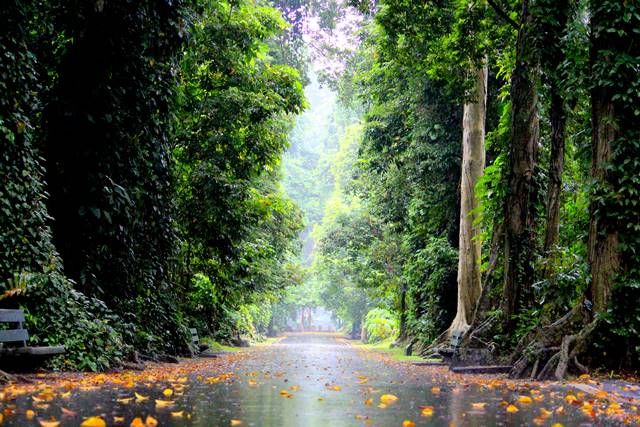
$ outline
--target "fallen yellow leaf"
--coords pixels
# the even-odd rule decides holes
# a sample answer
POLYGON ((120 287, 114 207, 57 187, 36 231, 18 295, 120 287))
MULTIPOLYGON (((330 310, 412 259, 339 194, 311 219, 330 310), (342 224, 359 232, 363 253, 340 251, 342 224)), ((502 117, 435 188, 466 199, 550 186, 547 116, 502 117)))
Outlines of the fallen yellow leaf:
POLYGON ((149 399, 149 397, 148 396, 144 396, 136 392, 134 393, 137 401, 145 401, 149 399))
POLYGON ((158 408, 165 408, 173 405, 174 403, 174 401, 170 400, 164 400, 156 399, 155 401, 157 409, 158 408))
POLYGON ((230 421, 230 425, 233 426, 238 426, 242 425, 242 421, 237 419, 231 419, 230 421))
POLYGON ((171 414, 172 417, 183 417, 184 411, 172 411, 171 414))
POLYGON ((441 391, 440 387, 435 386, 431 388, 432 395, 433 394, 439 394, 441 391))
POLYGON ((431 406, 423 406, 425 407, 421 407, 421 415, 424 416, 432 416, 434 413, 434 408, 431 406))
POLYGON ((567 403, 572 403, 578 400, 576 396, 570 394, 565 397, 565 401, 569 402, 567 403))
POLYGON ((472 403, 472 408, 475 410, 484 410, 484 409, 487 404, 488 403, 482 402, 475 402, 477 403, 472 403))
POLYGON ((125 417, 121 416, 114 416, 113 421, 114 419, 114 423, 124 423, 125 419, 125 417))
POLYGON ((533 402, 532 398, 528 396, 521 395, 518 397, 518 401, 523 404, 530 404, 533 402))
POLYGON ((519 411, 519 410, 516 406, 511 404, 512 405, 507 406, 506 411, 510 413, 515 413, 519 411))
POLYGON ((398 397, 392 394, 382 394, 384 395, 380 396, 380 401, 385 404, 387 405, 395 403, 398 399, 398 397))
POLYGON ((145 420, 145 427, 155 427, 158 425, 158 421, 153 417, 149 415, 145 420))
POLYGON ((166 397, 171 397, 173 394, 174 393, 172 389, 168 388, 167 388, 163 391, 163 395, 166 397))
POLYGON ((80 425, 80 427, 106 427, 106 422, 101 417, 95 416, 94 417, 90 417, 84 420, 80 425))
POLYGON ((540 416, 544 418, 546 418, 552 415, 554 413, 551 411, 549 411, 544 408, 540 408, 540 416))
POLYGON ((364 403, 365 405, 370 406, 373 404, 373 399, 371 398, 369 398, 364 401, 364 403))
POLYGON ((26 418, 30 420, 34 418, 35 416, 35 412, 33 410, 29 409, 25 412, 25 414, 26 418))
POLYGON ((134 398, 133 397, 129 397, 127 398, 121 398, 117 399, 117 402, 124 404, 127 404, 131 402, 134 398))
MULTIPOLYGON (((41 427, 59 427, 61 423, 60 421, 52 420, 38 420, 39 423, 41 427)), ((0 416, 0 420, 4 418, 0 416)))
POLYGON ((414 427, 416 426, 415 422, 414 422, 410 420, 404 420, 402 424, 402 427, 414 427))

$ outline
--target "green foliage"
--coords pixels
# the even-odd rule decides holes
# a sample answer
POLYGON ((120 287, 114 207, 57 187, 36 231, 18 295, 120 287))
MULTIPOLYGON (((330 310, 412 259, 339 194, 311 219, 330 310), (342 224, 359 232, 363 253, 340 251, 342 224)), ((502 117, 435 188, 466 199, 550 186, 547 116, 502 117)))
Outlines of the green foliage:
MULTIPOLYGON (((640 298, 640 265, 637 260, 640 249, 640 221, 638 215, 638 208, 640 201, 640 132, 637 125, 640 114, 640 80, 637 69, 640 59, 640 47, 628 40, 638 39, 638 27, 640 23, 640 6, 635 2, 602 1, 591 1, 593 49, 592 82, 594 91, 601 91, 613 104, 616 134, 611 146, 611 158, 606 166, 606 177, 593 186, 591 197, 593 212, 604 233, 615 232, 619 234, 620 266, 609 309, 605 317, 615 336, 605 333, 614 343, 612 348, 629 350, 613 352, 630 366, 638 366, 640 345, 638 331, 640 327, 640 309, 632 303, 640 298)), ((612 354, 607 350, 607 358, 612 354)))
POLYGON ((366 331, 367 342, 371 343, 375 343, 397 336, 398 332, 398 322, 396 316, 389 310, 381 308, 375 308, 368 311, 365 317, 363 327, 366 331))
POLYGON ((50 366, 57 369, 101 371, 117 366, 129 350, 122 340, 122 329, 126 327, 118 316, 108 309, 102 301, 94 298, 88 298, 79 292, 72 289, 68 279, 56 272, 29 273, 19 276, 18 281, 9 281, 10 290, 23 289, 16 297, 5 300, 25 310, 26 326, 29 331, 31 345, 65 345, 66 354, 55 358, 50 362, 50 366))
POLYGON ((256 328, 262 333, 266 329, 264 314, 248 310, 259 300, 276 299, 286 287, 298 281, 291 266, 297 235, 301 227, 301 214, 279 187, 279 160, 288 143, 287 135, 291 125, 291 115, 300 112, 305 104, 298 73, 290 67, 274 63, 268 53, 267 41, 281 32, 286 25, 276 10, 252 1, 244 1, 237 4, 224 1, 202 1, 190 13, 190 37, 182 52, 176 119, 174 123, 175 142, 172 152, 177 208, 176 224, 181 245, 175 277, 185 295, 184 310, 193 323, 220 340, 229 339, 237 330, 255 336, 256 328))
POLYGON ((405 267, 405 274, 410 300, 408 322, 410 332, 424 342, 429 342, 435 338, 448 327, 455 314, 457 261, 458 253, 444 238, 434 238, 426 243, 424 248, 415 252, 405 267))

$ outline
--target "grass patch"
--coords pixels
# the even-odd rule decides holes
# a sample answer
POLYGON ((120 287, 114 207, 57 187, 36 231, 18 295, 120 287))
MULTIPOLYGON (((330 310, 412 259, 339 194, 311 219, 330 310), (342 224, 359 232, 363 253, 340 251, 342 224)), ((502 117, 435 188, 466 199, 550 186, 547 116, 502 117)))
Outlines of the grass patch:
POLYGON ((276 337, 266 337, 260 341, 253 342, 252 341, 251 346, 259 347, 272 345, 278 342, 284 338, 284 336, 278 336, 276 337))
POLYGON ((207 337, 201 339, 202 344, 208 345, 210 350, 214 352, 238 352, 251 347, 259 347, 268 346, 276 343, 281 340, 283 336, 279 337, 269 337, 262 339, 259 341, 251 341, 250 347, 237 347, 221 343, 213 340, 207 337))
POLYGON ((412 362, 419 361, 423 361, 427 360, 419 356, 414 355, 410 356, 405 355, 405 349, 402 347, 397 347, 391 348, 390 346, 395 341, 391 337, 390 339, 384 340, 377 343, 367 344, 363 343, 359 341, 354 342, 350 342, 354 347, 370 351, 375 351, 384 353, 390 356, 395 360, 402 361, 407 361, 412 362))

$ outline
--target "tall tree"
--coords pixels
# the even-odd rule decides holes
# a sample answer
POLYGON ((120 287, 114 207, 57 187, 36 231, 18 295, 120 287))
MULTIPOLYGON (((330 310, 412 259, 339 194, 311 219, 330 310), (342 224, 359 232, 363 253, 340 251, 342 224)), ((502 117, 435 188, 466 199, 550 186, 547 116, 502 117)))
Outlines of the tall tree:
MULTIPOLYGON (((544 12, 541 17, 540 45, 545 52, 541 59, 544 79, 548 85, 550 98, 549 117, 551 128, 551 144, 549 170, 549 180, 546 205, 546 224, 543 253, 548 256, 558 243, 559 237, 561 199, 562 195, 562 177, 564 169, 564 165, 568 94, 563 85, 562 67, 565 56, 563 50, 562 38, 565 33, 571 10, 571 0, 543 0, 538 7, 544 12)), ((547 266, 547 278, 552 272, 552 268, 547 266)))
POLYGON ((481 261, 481 253, 480 226, 477 216, 478 200, 475 189, 476 185, 484 170, 485 162, 485 131, 488 71, 486 61, 472 72, 473 88, 470 101, 464 103, 462 145, 463 149, 460 198, 461 196, 459 237, 458 286, 457 311, 449 332, 466 332, 471 322, 477 302, 482 290, 480 265, 481 261))
POLYGON ((508 157, 507 190, 504 207, 505 234, 504 253, 504 280, 502 306, 508 330, 512 330, 514 325, 513 316, 519 313, 521 308, 530 301, 534 279, 533 261, 535 242, 535 233, 534 176, 537 160, 539 129, 538 106, 538 86, 540 75, 539 63, 535 45, 536 21, 529 0, 523 0, 520 26, 516 47, 516 62, 511 79, 511 125, 508 157))
POLYGON ((591 62, 593 85, 591 92, 592 112, 592 166, 591 173, 596 187, 590 209, 589 236, 589 261, 591 276, 589 295, 595 313, 602 312, 607 308, 618 272, 633 277, 632 255, 638 246, 638 217, 631 212, 635 211, 633 199, 637 198, 638 178, 637 119, 639 112, 637 108, 638 92, 637 63, 639 52, 635 27, 640 9, 636 2, 616 2, 608 0, 592 0, 591 4, 591 62))

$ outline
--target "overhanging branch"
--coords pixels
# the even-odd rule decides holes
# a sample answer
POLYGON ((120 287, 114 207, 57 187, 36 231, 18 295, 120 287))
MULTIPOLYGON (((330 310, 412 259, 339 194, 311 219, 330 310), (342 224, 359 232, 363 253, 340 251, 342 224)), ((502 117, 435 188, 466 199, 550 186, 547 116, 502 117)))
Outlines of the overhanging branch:
POLYGON ((516 29, 520 29, 518 23, 511 18, 494 0, 487 0, 488 4, 493 8, 495 12, 511 26, 516 29))

